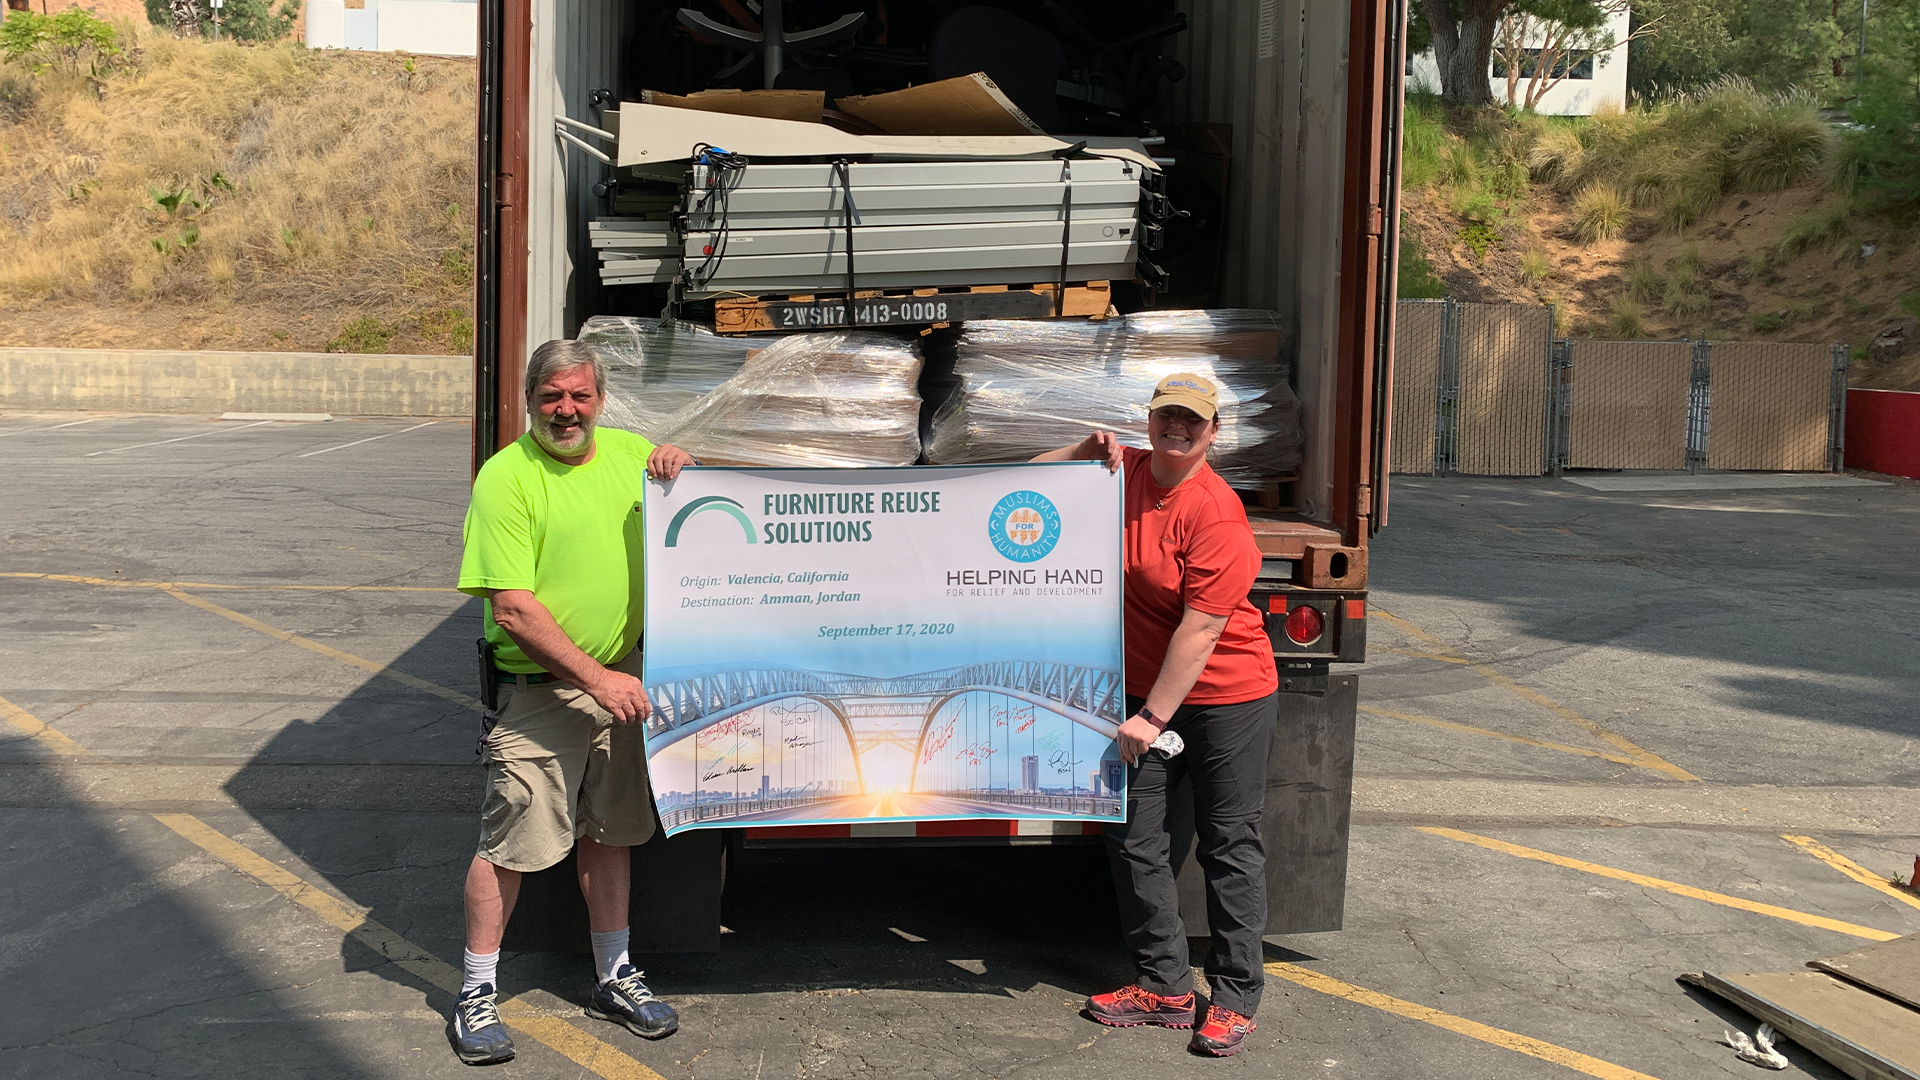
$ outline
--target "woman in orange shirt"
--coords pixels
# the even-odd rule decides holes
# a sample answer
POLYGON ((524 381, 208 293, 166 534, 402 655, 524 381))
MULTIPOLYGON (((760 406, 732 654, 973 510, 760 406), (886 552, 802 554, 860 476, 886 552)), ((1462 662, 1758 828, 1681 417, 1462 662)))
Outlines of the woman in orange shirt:
POLYGON ((1170 857, 1167 796, 1184 776, 1192 783, 1198 856, 1205 877, 1212 948, 1206 969, 1213 998, 1189 1048, 1214 1057, 1238 1053, 1251 1030, 1265 980, 1261 941, 1266 921, 1265 857, 1260 825, 1269 749, 1277 713, 1277 677, 1263 616, 1248 598, 1262 561, 1241 502, 1205 459, 1219 432, 1217 389, 1198 375, 1178 374, 1162 380, 1148 406, 1150 451, 1123 447, 1105 430, 1033 460, 1099 459, 1125 471, 1125 621, 1127 716, 1116 737, 1128 771, 1128 821, 1105 829, 1126 942, 1136 958, 1136 983, 1088 999, 1087 1015, 1105 1025, 1193 1027, 1196 1015, 1192 973, 1170 857), (1185 746, 1168 754, 1162 733, 1172 731, 1185 746))

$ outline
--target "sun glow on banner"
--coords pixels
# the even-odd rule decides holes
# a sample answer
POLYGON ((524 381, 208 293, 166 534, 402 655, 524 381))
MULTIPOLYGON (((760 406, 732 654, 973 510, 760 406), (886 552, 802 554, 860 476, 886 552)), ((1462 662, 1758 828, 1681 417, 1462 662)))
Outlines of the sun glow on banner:
POLYGON ((651 781, 667 833, 690 828, 993 818, 1117 821, 1125 817, 1125 775, 1113 736, 1124 715, 1120 479, 1096 462, 869 469, 687 469, 673 483, 647 485, 645 686, 655 712, 646 725, 651 781))

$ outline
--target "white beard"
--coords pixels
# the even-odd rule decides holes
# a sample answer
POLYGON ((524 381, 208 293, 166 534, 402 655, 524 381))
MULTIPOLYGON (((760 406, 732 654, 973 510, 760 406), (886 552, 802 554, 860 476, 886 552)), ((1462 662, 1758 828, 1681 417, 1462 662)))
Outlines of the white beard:
POLYGON ((583 419, 578 426, 578 441, 574 446, 564 447, 556 444, 546 419, 537 413, 529 413, 528 418, 528 429, 534 440, 548 453, 557 458, 578 457, 586 454, 592 450, 594 443, 595 423, 583 419))

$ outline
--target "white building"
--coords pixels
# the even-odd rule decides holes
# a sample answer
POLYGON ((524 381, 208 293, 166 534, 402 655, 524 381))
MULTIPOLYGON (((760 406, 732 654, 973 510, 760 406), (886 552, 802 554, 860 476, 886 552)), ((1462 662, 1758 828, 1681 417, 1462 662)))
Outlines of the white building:
MULTIPOLYGON (((1548 90, 1535 105, 1535 112, 1553 115, 1591 115, 1604 100, 1624 105, 1627 93, 1628 46, 1623 45, 1594 55, 1575 67, 1563 80, 1548 90)), ((1440 87, 1439 69, 1433 53, 1429 51, 1413 58, 1409 66, 1407 83, 1436 90, 1440 87)), ((1496 54, 1489 72, 1489 84, 1495 103, 1507 102, 1508 80, 1500 59, 1496 54)), ((1624 43, 1630 30, 1630 12, 1624 6, 1610 16, 1608 27, 1614 41, 1624 43)), ((1530 69, 1524 67, 1516 89, 1515 104, 1524 105, 1530 69)), ((1536 57, 1541 35, 1535 35, 1529 43, 1536 57)))
POLYGON ((472 0, 366 0, 363 9, 346 9, 343 0, 305 0, 306 43, 309 48, 331 48, 370 51, 397 51, 421 54, 472 57, 477 55, 479 5, 472 0))

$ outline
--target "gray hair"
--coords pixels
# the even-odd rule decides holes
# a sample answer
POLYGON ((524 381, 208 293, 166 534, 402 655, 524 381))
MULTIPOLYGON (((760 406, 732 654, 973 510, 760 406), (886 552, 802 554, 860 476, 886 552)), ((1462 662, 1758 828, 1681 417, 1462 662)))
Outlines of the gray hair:
POLYGON ((603 396, 606 392, 607 368, 604 360, 591 345, 581 341, 557 339, 548 341, 533 351, 526 368, 525 391, 527 405, 530 411, 536 407, 536 397, 541 385, 562 372, 586 365, 593 371, 596 394, 603 396))

